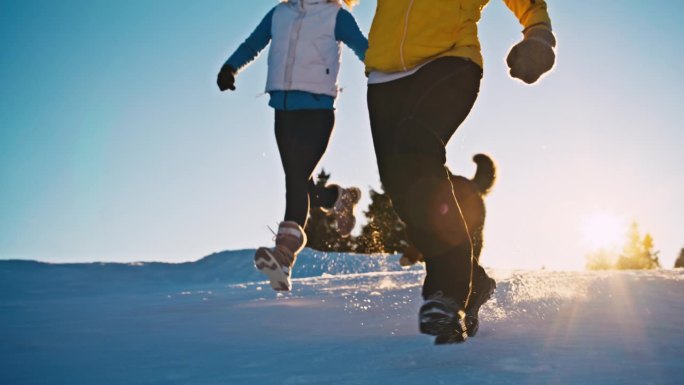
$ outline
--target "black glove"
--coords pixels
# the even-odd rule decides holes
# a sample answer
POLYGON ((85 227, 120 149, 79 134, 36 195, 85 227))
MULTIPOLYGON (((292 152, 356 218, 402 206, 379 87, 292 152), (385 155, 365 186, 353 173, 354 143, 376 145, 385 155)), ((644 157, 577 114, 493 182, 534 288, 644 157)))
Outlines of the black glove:
POLYGON ((224 91, 228 89, 232 90, 236 89, 234 84, 235 82, 235 71, 229 64, 224 64, 218 74, 217 79, 217 84, 220 90, 220 91, 224 91))

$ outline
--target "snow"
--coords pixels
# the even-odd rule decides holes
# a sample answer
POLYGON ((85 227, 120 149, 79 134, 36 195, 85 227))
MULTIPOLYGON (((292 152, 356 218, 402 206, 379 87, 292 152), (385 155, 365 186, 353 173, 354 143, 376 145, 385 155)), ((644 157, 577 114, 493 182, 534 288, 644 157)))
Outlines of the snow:
POLYGON ((418 266, 402 270, 396 256, 373 256, 315 252, 306 248, 296 263, 292 293, 276 295, 252 265, 253 249, 218 253, 195 262, 180 264, 148 263, 120 264, 49 264, 25 261, 0 261, 0 384, 498 384, 679 384, 684 365, 684 299, 684 270, 603 272, 489 271, 499 283, 494 298, 482 308, 480 333, 462 345, 434 346, 431 339, 417 332, 417 319, 423 270, 418 266))

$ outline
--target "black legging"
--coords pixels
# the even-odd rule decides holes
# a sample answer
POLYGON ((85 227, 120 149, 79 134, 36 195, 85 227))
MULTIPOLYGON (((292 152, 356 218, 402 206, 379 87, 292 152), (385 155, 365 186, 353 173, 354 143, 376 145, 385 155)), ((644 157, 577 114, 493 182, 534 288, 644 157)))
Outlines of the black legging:
POLYGON ((482 71, 478 65, 466 59, 447 57, 437 59, 423 67, 412 75, 389 82, 369 85, 367 94, 371 128, 381 180, 392 201, 394 208, 406 225, 409 239, 425 256, 427 273, 422 294, 426 298, 439 291, 461 302, 464 307, 468 296, 473 268, 481 270, 477 262, 472 260, 472 248, 467 228, 454 194, 445 166, 446 158, 445 145, 469 113, 478 95, 482 71))
POLYGON ((297 222, 300 226, 305 227, 310 205, 314 207, 332 207, 338 195, 337 189, 333 187, 317 187, 313 181, 312 173, 325 152, 333 130, 335 118, 333 110, 295 110, 291 111, 275 110, 275 134, 285 175, 286 187, 286 207, 284 220, 297 222))

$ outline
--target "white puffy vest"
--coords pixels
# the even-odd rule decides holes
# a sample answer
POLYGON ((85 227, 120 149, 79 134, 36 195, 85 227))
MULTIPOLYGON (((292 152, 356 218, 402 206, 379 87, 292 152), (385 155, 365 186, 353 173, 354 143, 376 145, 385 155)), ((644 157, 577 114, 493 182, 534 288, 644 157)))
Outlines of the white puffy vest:
POLYGON ((340 7, 339 3, 325 0, 290 0, 276 6, 272 18, 272 39, 268 57, 268 71, 266 91, 277 91, 296 90, 328 95, 335 97, 338 91, 337 81, 340 65, 340 45, 335 38, 336 17, 340 7))

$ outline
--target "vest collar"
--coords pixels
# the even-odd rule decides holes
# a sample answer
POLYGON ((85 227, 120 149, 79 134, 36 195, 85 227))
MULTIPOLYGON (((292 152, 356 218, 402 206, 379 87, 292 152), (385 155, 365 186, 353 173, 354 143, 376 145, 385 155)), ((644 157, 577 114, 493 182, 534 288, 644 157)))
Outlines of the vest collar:
POLYGON ((287 4, 288 3, 302 10, 311 8, 320 5, 329 3, 335 1, 325 0, 287 0, 287 4))

